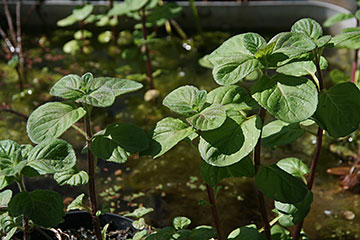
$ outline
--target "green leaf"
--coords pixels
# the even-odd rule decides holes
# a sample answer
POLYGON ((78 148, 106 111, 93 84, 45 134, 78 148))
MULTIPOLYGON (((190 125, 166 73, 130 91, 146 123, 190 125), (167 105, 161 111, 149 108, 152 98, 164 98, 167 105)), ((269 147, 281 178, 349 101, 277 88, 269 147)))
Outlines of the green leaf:
POLYGON ((149 154, 156 158, 162 155, 168 151, 181 141, 195 133, 195 130, 190 126, 178 119, 170 118, 172 117, 167 117, 158 122, 155 127, 150 133, 151 139, 149 149, 145 150, 142 154, 143 155, 149 154))
POLYGON ((150 0, 125 0, 126 5, 127 3, 127 9, 128 7, 129 11, 135 11, 139 10, 146 5, 149 1, 150 0))
POLYGON ((204 131, 212 130, 218 128, 225 122, 226 118, 226 114, 225 110, 223 106, 217 103, 215 103, 208 107, 207 107, 200 112, 186 119, 194 128, 199 130, 204 131))
POLYGON ((278 74, 271 78, 264 76, 252 87, 251 92, 253 98, 270 113, 280 120, 290 123, 294 123, 302 121, 312 116, 316 110, 318 99, 317 100, 318 95, 317 88, 311 80, 306 78, 289 76, 281 74, 278 74))
POLYGON ((33 111, 29 117, 27 124, 27 132, 29 137, 31 141, 35 143, 39 143, 46 140, 59 137, 69 128, 86 114, 86 111, 81 107, 77 107, 71 104, 58 102, 51 102, 42 105, 33 111))
POLYGON ((310 18, 304 18, 299 20, 294 24, 293 25, 291 29, 291 32, 300 33, 304 34, 314 40, 316 40, 322 36, 323 34, 322 28, 320 24, 314 20, 310 18))
POLYGON ((76 186, 86 184, 88 183, 89 177, 87 173, 88 172, 82 171, 84 170, 80 171, 75 167, 74 167, 71 169, 66 171, 54 173, 54 179, 60 186, 67 184, 71 186, 76 186))
POLYGON ((294 204, 303 201, 306 196, 308 191, 305 185, 302 181, 286 172, 274 164, 269 166, 261 166, 256 176, 256 180, 255 181, 258 188, 264 195, 272 199, 285 203, 289 203, 294 204))
POLYGON ((253 33, 245 33, 233 37, 224 42, 221 46, 211 53, 208 58, 210 62, 214 65, 213 72, 214 78, 217 83, 221 85, 226 85, 233 84, 241 80, 249 74, 255 71, 255 70, 263 68, 261 62, 254 57, 255 53, 266 45, 266 41, 259 34, 253 33))
POLYGON ((129 12, 128 6, 125 2, 119 3, 115 2, 113 8, 109 10, 108 14, 106 15, 111 16, 121 16, 127 13, 128 12, 129 12))
POLYGON ((355 31, 347 32, 347 31, 337 35, 335 37, 334 36, 330 42, 331 43, 335 45, 337 47, 342 48, 359 49, 360 47, 360 30, 358 29, 350 29, 355 31))
POLYGON ((246 157, 254 148, 260 135, 261 123, 259 116, 254 116, 247 118, 236 111, 228 112, 228 116, 225 122, 220 128, 210 131, 202 132, 199 144, 199 149, 202 159, 209 164, 213 166, 222 167, 228 166, 237 163, 246 157))
POLYGON ((217 103, 222 105, 227 110, 248 110, 257 109, 258 105, 254 99, 250 97, 248 91, 244 88, 239 86, 233 85, 226 86, 222 86, 215 89, 208 93, 206 101, 211 104, 217 103))
POLYGON ((98 41, 101 43, 107 43, 111 41, 112 36, 112 32, 110 31, 105 31, 101 33, 98 36, 98 41))
POLYGON ((318 108, 314 116, 315 120, 329 133, 329 135, 335 138, 342 137, 346 136, 351 133, 357 129, 360 121, 360 93, 358 88, 352 83, 347 82, 338 84, 332 87, 328 90, 323 90, 319 97, 319 103, 318 108))
POLYGON ((4 140, 0 141, 0 176, 4 176, 2 184, 5 188, 5 185, 12 181, 11 177, 16 175, 19 174, 26 165, 26 162, 22 156, 21 151, 21 147, 16 142, 9 140, 4 140))
POLYGON ((21 223, 15 222, 13 218, 9 216, 8 212, 6 212, 0 215, 0 228, 2 233, 6 235, 2 237, 2 240, 11 240, 13 236, 21 225, 21 223))
POLYGON ((188 117, 193 115, 201 111, 206 101, 206 96, 207 94, 205 90, 200 90, 193 86, 186 85, 178 88, 169 93, 163 100, 163 105, 167 107, 171 110, 177 113, 188 117))
POLYGON ((255 172, 254 166, 252 161, 250 157, 246 157, 239 162, 229 166, 225 167, 216 167, 209 164, 204 161, 202 161, 200 169, 201 173, 202 176, 207 184, 213 187, 214 187, 223 179, 233 177, 243 177, 241 176, 249 177, 253 177, 255 172))
POLYGON ((69 54, 74 55, 79 52, 81 51, 81 42, 77 40, 74 40, 74 39, 64 44, 63 49, 64 52, 69 54))
POLYGON ((338 69, 332 69, 329 74, 330 78, 333 83, 338 84, 336 83, 348 82, 350 81, 350 77, 345 73, 342 71, 338 69))
POLYGON ((230 233, 227 239, 228 240, 262 240, 262 234, 259 233, 256 227, 256 225, 249 225, 247 226, 241 227, 234 230, 230 233))
POLYGON ((142 88, 143 86, 142 84, 135 81, 124 79, 115 78, 109 77, 97 77, 99 78, 95 78, 89 82, 88 86, 87 86, 90 92, 92 91, 96 91, 103 88, 110 89, 113 93, 115 97, 117 97, 124 94, 136 91, 142 88))
POLYGON ((77 40, 83 40, 89 38, 93 37, 92 36, 92 33, 90 31, 84 30, 79 30, 74 33, 74 38, 77 40))
POLYGON ((82 7, 76 7, 73 11, 72 15, 78 20, 76 21, 82 21, 86 19, 92 12, 94 7, 92 4, 87 4, 82 7))
POLYGON ((63 201, 61 195, 57 193, 52 191, 42 190, 36 190, 31 192, 21 192, 16 195, 12 199, 9 204, 9 214, 14 217, 20 216, 22 215, 33 221, 34 223, 44 227, 54 227, 63 221, 64 212, 64 208, 63 201))
POLYGON ((272 52, 275 45, 275 42, 267 44, 265 47, 264 47, 258 50, 254 55, 257 59, 261 59, 264 58, 266 59, 272 52))
POLYGON ((345 20, 350 19, 354 17, 354 15, 350 13, 337 13, 326 20, 323 24, 324 27, 329 27, 335 24, 345 20))
POLYGON ((286 227, 293 226, 297 224, 303 220, 307 215, 310 210, 311 204, 313 200, 313 195, 311 191, 308 191, 308 192, 304 200, 298 203, 292 204, 280 203, 282 202, 275 201, 274 205, 280 214, 281 218, 280 216, 279 222, 282 226, 286 227))
POLYGON ((301 179, 305 179, 305 176, 309 174, 309 169, 306 164, 301 161, 300 159, 291 157, 290 158, 286 158, 279 161, 276 165, 282 169, 283 170, 292 175, 301 179))
POLYGON ((294 238, 290 237, 290 232, 287 230, 278 225, 274 225, 271 229, 271 236, 273 240, 291 240, 294 238))
POLYGON ((6 187, 13 183, 15 179, 13 178, 15 177, 9 176, 0 176, 0 190, 2 190, 6 187))
POLYGON ((2 192, 0 192, 0 207, 8 207, 8 203, 10 202, 12 195, 13 194, 11 190, 6 190, 2 192))
POLYGON ((199 226, 195 228, 194 228, 191 233, 189 237, 189 240, 208 240, 212 238, 216 238, 218 234, 217 233, 216 229, 210 226, 199 226))
POLYGON ((360 20, 360 10, 357 10, 355 14, 356 19, 359 20, 360 20))
POLYGON ((330 35, 327 35, 323 36, 320 38, 316 40, 317 47, 319 48, 323 47, 331 41, 332 37, 330 35))
POLYGON ((171 240, 173 235, 176 233, 175 229, 171 227, 166 227, 162 229, 161 229, 154 233, 153 233, 147 237, 146 236, 146 240, 171 240))
POLYGON ((271 43, 275 42, 275 46, 274 46, 272 54, 282 54, 286 56, 290 59, 300 55, 308 52, 311 51, 317 47, 315 43, 312 40, 312 39, 305 35, 301 33, 293 32, 285 32, 277 34, 268 42, 271 43))
POLYGON ((167 2, 162 5, 158 6, 155 8, 153 10, 147 18, 147 23, 149 23, 153 25, 154 26, 160 26, 164 25, 167 20, 176 18, 176 17, 180 16, 183 8, 176 3, 174 2, 167 2))
POLYGON ((85 94, 85 92, 81 89, 83 85, 82 84, 82 77, 81 79, 78 75, 70 74, 63 77, 58 81, 57 81, 54 85, 50 90, 50 94, 53 96, 61 97, 62 98, 71 100, 75 100, 79 98, 85 94))
POLYGON ((189 218, 185 217, 175 217, 173 220, 173 225, 176 230, 181 230, 186 228, 191 224, 191 220, 189 218))
POLYGON ((213 72, 212 71, 215 81, 220 85, 229 85, 234 84, 245 78, 246 76, 255 71, 264 68, 260 61, 251 57, 247 56, 238 56, 231 62, 227 62, 223 64, 219 65, 214 65, 213 72))
POLYGON ((62 27, 64 27, 72 25, 78 21, 76 17, 74 15, 71 15, 67 16, 67 17, 57 21, 57 26, 62 27))
POLYGON ((138 207, 140 208, 135 209, 133 212, 125 214, 124 216, 129 217, 133 217, 139 219, 141 217, 142 217, 147 214, 154 211, 154 209, 152 208, 138 207))
POLYGON ((85 196, 85 194, 81 194, 77 196, 67 207, 67 211, 76 210, 81 210, 85 211, 89 210, 83 203, 83 199, 85 196))
POLYGON ((271 122, 264 126, 262 133, 262 139, 261 143, 263 146, 272 147, 292 143, 302 136, 303 136, 305 132, 306 131, 302 129, 298 123, 294 123, 292 124, 286 123, 280 120, 276 120, 271 122))
POLYGON ((96 134, 93 138, 90 145, 90 150, 98 157, 104 160, 120 163, 124 163, 130 155, 144 150, 148 148, 148 140, 147 136, 143 131, 143 130, 135 125, 126 123, 118 123, 109 125, 106 129, 96 134))
POLYGON ((68 170, 72 168, 76 163, 76 156, 74 150, 70 144, 63 140, 57 139, 52 139, 54 140, 45 141, 41 143, 35 147, 30 151, 29 156, 27 161, 27 165, 33 168, 40 174, 51 174, 68 170))
POLYGON ((309 75, 314 75, 316 71, 316 65, 312 62, 314 61, 302 61, 298 62, 299 61, 295 62, 289 63, 280 67, 275 70, 279 73, 280 73, 291 76, 299 77, 309 75))
POLYGON ((200 58, 198 62, 200 66, 201 66, 205 68, 212 69, 214 67, 212 63, 210 62, 208 58, 210 56, 208 55, 203 56, 205 57, 200 58))

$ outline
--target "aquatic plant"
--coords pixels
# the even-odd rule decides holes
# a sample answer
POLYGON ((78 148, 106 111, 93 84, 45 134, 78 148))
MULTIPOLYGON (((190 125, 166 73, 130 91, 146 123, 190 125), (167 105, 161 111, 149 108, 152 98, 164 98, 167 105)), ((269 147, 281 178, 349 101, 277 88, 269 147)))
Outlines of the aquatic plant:
MULTIPOLYGON (((311 190, 314 182, 315 172, 319 159, 324 131, 333 138, 344 137, 356 130, 360 121, 360 90, 351 82, 336 84, 329 89, 325 89, 322 70, 327 68, 327 61, 322 55, 324 48, 335 46, 351 38, 352 34, 333 37, 324 35, 320 24, 313 20, 306 18, 298 21, 293 25, 290 32, 279 33, 268 42, 258 33, 246 33, 234 36, 226 41, 206 58, 207 66, 212 68, 213 77, 218 84, 223 85, 208 93, 193 86, 183 86, 175 90, 165 97, 163 104, 181 117, 176 118, 168 117, 158 122, 150 134, 152 139, 148 149, 142 154, 150 154, 156 158, 168 151, 182 140, 190 143, 199 137, 197 150, 203 160, 201 170, 202 175, 209 186, 214 186, 224 177, 255 176, 256 191, 263 225, 263 229, 258 230, 253 226, 245 226, 237 229, 229 235, 228 239, 241 239, 246 236, 252 236, 252 239, 270 239, 274 236, 283 236, 276 239, 289 239, 287 231, 278 225, 272 226, 278 222, 285 227, 297 225, 293 233, 294 240, 299 238, 303 220, 309 212, 313 197, 311 190), (294 158, 283 159, 272 165, 261 164, 261 146, 273 147, 293 142, 304 134, 304 126, 318 124, 315 153, 310 170, 300 159, 294 158), (261 76, 249 91, 237 84, 254 71, 260 72, 261 76), (269 222, 265 201, 265 196, 275 201, 275 212, 278 216, 269 222), (253 151, 253 160, 248 156, 253 151), (268 123, 266 119, 275 119, 268 123)), ((223 239, 221 235, 221 230, 214 217, 219 239, 223 239)))
MULTIPOLYGON (((89 195, 90 199, 90 208, 81 207, 81 201, 84 196, 77 198, 75 205, 82 209, 90 210, 93 220, 95 234, 98 240, 102 239, 99 221, 98 219, 97 194, 95 187, 95 177, 96 157, 111 162, 124 163, 130 155, 146 149, 148 145, 146 134, 138 127, 132 124, 126 123, 115 123, 98 132, 93 135, 91 123, 91 114, 93 107, 110 107, 114 102, 116 97, 126 93, 132 92, 141 88, 142 84, 130 80, 107 77, 94 78, 91 73, 87 73, 80 77, 74 74, 67 75, 60 79, 50 90, 50 94, 54 96, 66 99, 66 102, 49 102, 40 106, 32 112, 27 123, 27 129, 29 137, 32 142, 41 144, 51 139, 58 138, 67 130, 72 127, 84 136, 86 141, 85 150, 87 154, 88 166, 89 195), (75 125, 73 125, 81 119, 84 121, 85 131, 75 125)), ((59 182, 65 182, 71 185, 71 180, 75 181, 72 185, 77 185, 83 182, 87 175, 74 169, 56 176, 59 182)))
POLYGON ((64 211, 63 201, 61 195, 52 191, 38 189, 30 192, 27 191, 25 186, 24 177, 33 177, 41 175, 58 174, 56 173, 67 171, 71 169, 75 166, 76 160, 75 152, 70 144, 63 140, 55 139, 50 139, 39 144, 34 147, 29 144, 24 144, 20 145, 13 141, 9 140, 4 140, 0 141, 0 187, 3 189, 11 184, 15 182, 20 192, 13 196, 13 193, 10 189, 0 192, 1 213, 0 218, 0 227, 5 234, 2 239, 11 239, 18 229, 24 232, 24 240, 30 240, 29 231, 36 226, 45 228, 54 227, 63 221, 64 211))

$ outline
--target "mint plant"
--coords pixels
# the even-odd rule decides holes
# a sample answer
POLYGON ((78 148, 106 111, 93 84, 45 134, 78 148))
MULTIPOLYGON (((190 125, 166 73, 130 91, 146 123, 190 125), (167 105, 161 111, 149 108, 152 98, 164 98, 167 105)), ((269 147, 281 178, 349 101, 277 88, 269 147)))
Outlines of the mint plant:
MULTIPOLYGON (((322 55, 324 49, 338 44, 351 38, 352 34, 333 37, 324 35, 320 24, 313 20, 306 18, 298 21, 293 25, 290 32, 279 33, 267 42, 263 37, 256 33, 244 33, 230 38, 205 58, 207 67, 212 68, 213 77, 218 84, 223 85, 208 93, 193 86, 184 86, 174 90, 163 101, 163 105, 181 116, 177 118, 168 117, 158 122, 150 134, 152 139, 148 149, 142 154, 150 154, 156 158, 168 151, 179 142, 183 140, 191 144, 199 136, 197 149, 203 161, 201 172, 208 186, 215 186, 222 178, 244 176, 255 176, 256 189, 263 226, 259 231, 253 226, 246 226, 229 235, 228 239, 242 239, 241 235, 254 237, 250 239, 289 239, 288 232, 279 226, 270 227, 278 222, 285 227, 297 225, 293 233, 293 238, 298 240, 303 220, 309 211, 313 197, 311 190, 314 182, 315 172, 319 160, 324 129, 330 137, 338 138, 346 136, 356 130, 360 121, 360 91, 353 83, 342 83, 325 90, 322 70, 327 68, 328 63, 322 55), (261 146, 273 147, 294 142, 305 133, 303 128, 313 124, 318 126, 315 154, 310 169, 298 158, 285 158, 272 165, 261 164, 261 146), (249 90, 237 84, 254 71, 260 72, 261 76, 249 90), (265 202, 265 196, 275 201, 275 212, 278 216, 269 222, 265 202), (253 152, 253 160, 248 156, 253 152)), ((215 222, 219 239, 223 239, 215 217, 215 222)))
MULTIPOLYGON (((29 137, 33 142, 42 144, 51 139, 58 138, 71 127, 74 127, 77 131, 83 135, 86 142, 85 148, 87 153, 90 206, 90 210, 93 220, 95 234, 98 240, 102 239, 100 227, 98 218, 97 195, 95 188, 95 170, 97 157, 107 161, 122 163, 126 162, 130 155, 146 149, 148 145, 146 134, 138 127, 132 124, 126 123, 115 123, 110 125, 106 128, 94 134, 92 133, 91 120, 91 112, 94 107, 110 107, 114 102, 116 97, 126 93, 132 92, 141 88, 142 84, 130 80, 107 77, 94 78, 91 73, 87 73, 80 77, 73 74, 67 75, 60 79, 50 90, 50 94, 54 96, 63 98, 67 100, 66 102, 52 102, 46 103, 37 108, 29 117, 27 124, 27 130, 29 137), (84 121, 85 131, 73 124, 81 119, 84 121)), ((76 184, 84 180, 85 174, 74 169, 57 175, 57 181, 63 183, 76 184)))
POLYGON ((1 212, 0 219, 0 228, 5 235, 3 239, 11 239, 17 230, 24 231, 24 240, 30 240, 30 230, 35 226, 39 226, 45 228, 50 227, 54 227, 63 221, 64 211, 63 201, 61 195, 55 192, 46 190, 36 190, 31 192, 27 192, 24 180, 27 177, 32 177, 41 175, 56 174, 62 172, 67 171, 75 166, 76 160, 75 152, 70 144, 63 140, 55 139, 50 139, 34 146, 27 144, 20 145, 13 141, 9 140, 4 140, 0 141, 0 185, 2 190, 14 182, 18 185, 19 193, 14 196, 11 190, 5 190, 0 193, 1 212))

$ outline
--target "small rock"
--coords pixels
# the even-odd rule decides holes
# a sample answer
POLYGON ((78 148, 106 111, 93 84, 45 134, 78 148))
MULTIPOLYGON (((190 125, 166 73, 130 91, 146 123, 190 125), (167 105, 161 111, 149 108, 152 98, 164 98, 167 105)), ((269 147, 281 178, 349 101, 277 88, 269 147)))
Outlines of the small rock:
POLYGON ((122 171, 123 170, 119 169, 115 171, 114 174, 115 176, 119 176, 122 175, 122 171))
POLYGON ((344 217, 348 220, 353 220, 355 218, 355 214, 351 211, 348 210, 343 212, 344 217))
POLYGON ((332 211, 328 210, 324 210, 324 214, 328 216, 330 216, 334 213, 332 211))
POLYGON ((147 102, 153 101, 157 99, 160 95, 160 92, 158 90, 154 89, 151 89, 147 91, 144 96, 144 100, 147 102))

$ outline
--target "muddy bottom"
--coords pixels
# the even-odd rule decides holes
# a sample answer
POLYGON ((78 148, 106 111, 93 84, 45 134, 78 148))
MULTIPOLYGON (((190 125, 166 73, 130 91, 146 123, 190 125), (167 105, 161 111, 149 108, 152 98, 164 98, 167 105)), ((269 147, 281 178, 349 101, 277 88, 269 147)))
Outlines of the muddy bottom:
MULTIPOLYGON (((57 237, 56 240, 58 239, 67 240, 96 240, 96 236, 94 234, 93 230, 87 229, 83 227, 82 227, 78 229, 70 229, 63 231, 59 229, 57 230, 56 235, 61 237, 62 238, 57 237)), ((134 231, 131 228, 127 228, 123 230, 108 231, 106 239, 109 240, 123 240, 130 239, 134 235, 134 231)))

